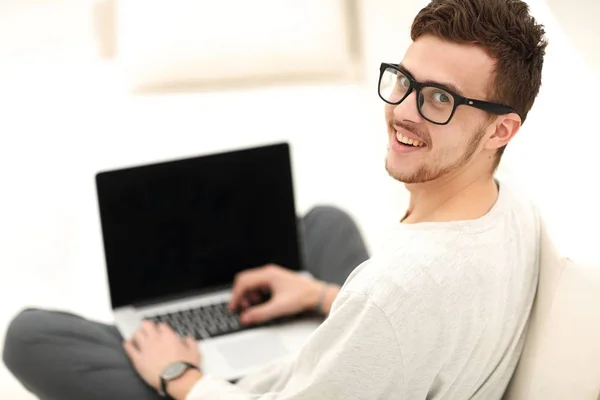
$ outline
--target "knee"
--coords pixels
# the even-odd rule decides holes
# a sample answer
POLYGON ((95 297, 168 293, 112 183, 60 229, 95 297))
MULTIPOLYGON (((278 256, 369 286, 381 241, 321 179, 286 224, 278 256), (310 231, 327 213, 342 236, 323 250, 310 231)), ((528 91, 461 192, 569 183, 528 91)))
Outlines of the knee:
POLYGON ((26 360, 27 348, 34 339, 34 336, 39 334, 41 330, 40 321, 44 311, 35 309, 25 309, 18 314, 10 323, 6 332, 2 358, 5 365, 11 372, 15 373, 19 366, 27 362, 26 360))

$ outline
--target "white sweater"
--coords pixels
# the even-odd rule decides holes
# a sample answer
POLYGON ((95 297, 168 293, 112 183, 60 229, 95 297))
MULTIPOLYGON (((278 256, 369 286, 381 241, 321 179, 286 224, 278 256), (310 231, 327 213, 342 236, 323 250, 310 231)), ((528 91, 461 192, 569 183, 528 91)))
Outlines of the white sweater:
POLYGON ((258 399, 312 400, 381 399, 399 400, 440 399, 500 399, 515 368, 522 350, 526 327, 536 288, 539 268, 539 218, 537 210, 528 201, 521 201, 509 187, 502 184, 497 202, 488 214, 477 220, 438 223, 398 224, 391 235, 388 248, 356 268, 346 281, 334 303, 329 317, 309 338, 297 357, 271 365, 233 385, 217 377, 207 376, 199 381, 188 396, 188 400, 219 399, 227 400, 258 399))

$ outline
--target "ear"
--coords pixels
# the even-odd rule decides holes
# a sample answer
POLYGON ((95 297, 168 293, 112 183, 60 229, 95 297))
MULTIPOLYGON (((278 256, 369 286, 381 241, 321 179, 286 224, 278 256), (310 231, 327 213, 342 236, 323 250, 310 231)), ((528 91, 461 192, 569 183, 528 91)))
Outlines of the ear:
POLYGON ((514 113, 499 116, 495 122, 490 126, 495 126, 495 130, 486 142, 483 148, 494 150, 506 146, 510 140, 514 137, 521 127, 521 117, 514 113))

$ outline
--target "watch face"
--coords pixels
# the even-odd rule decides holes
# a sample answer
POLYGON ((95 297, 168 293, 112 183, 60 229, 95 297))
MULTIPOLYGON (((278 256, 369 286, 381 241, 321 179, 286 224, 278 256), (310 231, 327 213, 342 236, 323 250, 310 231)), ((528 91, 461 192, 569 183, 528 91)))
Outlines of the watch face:
POLYGON ((186 365, 180 362, 179 362, 172 364, 166 368, 162 376, 163 379, 167 380, 171 380, 176 378, 180 376, 186 371, 187 367, 186 365))

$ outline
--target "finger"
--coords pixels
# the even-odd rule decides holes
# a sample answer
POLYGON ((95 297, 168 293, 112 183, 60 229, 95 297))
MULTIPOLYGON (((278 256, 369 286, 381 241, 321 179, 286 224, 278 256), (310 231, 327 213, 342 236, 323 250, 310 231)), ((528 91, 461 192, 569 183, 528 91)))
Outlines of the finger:
POLYGON ((174 333, 173 329, 166 323, 162 322, 157 325, 157 330, 159 334, 165 334, 174 333))
POLYGON ((242 272, 236 276, 232 290, 232 294, 229 306, 231 310, 236 310, 240 305, 241 301, 245 296, 245 294, 249 291, 255 290, 266 286, 270 286, 271 278, 270 270, 266 267, 259 268, 242 272))
POLYGON ((247 309, 250 305, 250 304, 247 298, 245 297, 241 299, 239 304, 239 308, 243 310, 247 309))
POLYGON ((157 329, 156 324, 152 321, 148 320, 144 320, 141 325, 140 331, 145 335, 149 337, 156 335, 157 331, 157 329))
POLYGON ((193 348, 197 347, 197 343, 195 338, 189 335, 185 337, 184 342, 188 347, 193 349, 193 348))
POLYGON ((139 350, 141 350, 145 343, 147 339, 147 335, 140 330, 138 330, 132 337, 131 341, 134 346, 139 350))
POLYGON ((272 301, 267 302, 250 308, 241 314, 240 320, 244 324, 256 324, 264 322, 278 317, 284 314, 285 312, 277 303, 272 301))
POLYGON ((132 341, 124 341, 123 344, 124 349, 126 353, 131 360, 134 364, 137 363, 140 353, 138 349, 137 349, 132 341))
POLYGON ((248 296, 249 299, 251 304, 254 305, 261 303, 262 301, 261 297, 258 291, 254 291, 249 293, 248 296))

